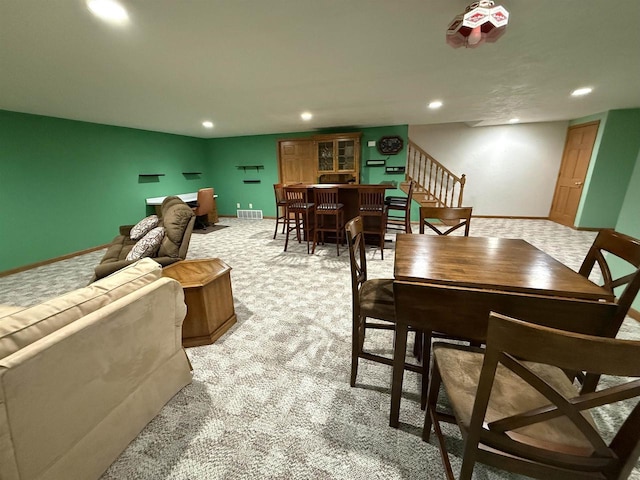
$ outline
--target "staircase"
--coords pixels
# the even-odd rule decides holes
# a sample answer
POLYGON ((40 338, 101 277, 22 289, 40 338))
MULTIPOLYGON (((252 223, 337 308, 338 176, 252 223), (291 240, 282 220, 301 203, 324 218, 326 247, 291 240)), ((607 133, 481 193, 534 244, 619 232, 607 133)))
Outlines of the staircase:
POLYGON ((459 178, 409 139, 407 165, 405 171, 405 182, 401 183, 399 188, 407 194, 410 181, 414 181, 413 199, 422 206, 437 206, 458 207, 462 206, 464 186, 466 181, 464 173, 459 178))

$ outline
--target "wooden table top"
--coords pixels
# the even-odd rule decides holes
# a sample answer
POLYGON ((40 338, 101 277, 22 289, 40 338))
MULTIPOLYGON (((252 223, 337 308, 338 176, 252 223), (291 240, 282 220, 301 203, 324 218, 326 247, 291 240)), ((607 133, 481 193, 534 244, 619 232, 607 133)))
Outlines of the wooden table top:
POLYGON ((183 260, 164 267, 162 272, 163 276, 175 279, 179 282, 183 288, 188 288, 201 287, 210 283, 217 278, 225 274, 231 270, 229 266, 219 258, 205 259, 183 260))
POLYGON ((396 239, 394 274, 396 280, 521 293, 586 299, 614 301, 614 297, 603 288, 595 284, 547 254, 522 239, 513 239, 478 237, 434 236, 419 234, 397 234, 396 239))

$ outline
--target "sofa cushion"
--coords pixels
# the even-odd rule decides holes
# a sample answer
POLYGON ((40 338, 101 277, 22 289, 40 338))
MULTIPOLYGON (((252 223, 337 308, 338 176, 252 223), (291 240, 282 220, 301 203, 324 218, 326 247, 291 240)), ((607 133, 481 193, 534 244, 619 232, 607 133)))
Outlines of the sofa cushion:
POLYGON ((155 227, 141 238, 133 247, 129 252, 125 258, 127 260, 137 260, 146 257, 153 257, 157 252, 164 237, 165 233, 164 227, 155 227))
POLYGON ((162 222, 161 222, 165 229, 165 235, 160 246, 157 256, 166 256, 176 258, 178 257, 179 249, 182 242, 185 230, 190 220, 194 215, 193 210, 183 202, 171 204, 163 213, 162 222))
POLYGON ((26 307, 7 305, 0 305, 0 320, 4 317, 22 310, 26 307))
POLYGON ((141 220, 135 225, 131 229, 129 235, 132 240, 138 240, 145 236, 149 232, 153 229, 157 227, 159 222, 159 217, 156 215, 151 215, 141 220))
POLYGON ((0 318, 0 358, 3 358, 44 337, 64 326, 138 289, 142 286, 153 282, 161 277, 161 266, 150 259, 143 259, 107 277, 88 286, 46 301, 38 305, 20 310, 0 318))

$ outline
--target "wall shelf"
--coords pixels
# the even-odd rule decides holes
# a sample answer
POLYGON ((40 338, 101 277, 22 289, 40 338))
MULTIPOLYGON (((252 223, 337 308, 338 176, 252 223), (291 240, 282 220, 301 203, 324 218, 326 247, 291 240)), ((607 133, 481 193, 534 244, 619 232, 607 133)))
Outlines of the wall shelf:
POLYGON ((239 169, 243 169, 246 172, 247 169, 254 169, 257 171, 261 169, 264 169, 264 165, 237 165, 238 170, 239 169))
POLYGON ((243 183, 248 184, 262 183, 261 182, 261 180, 257 179, 250 179, 246 180, 243 180, 243 183))
POLYGON ((382 159, 380 160, 367 160, 366 163, 367 166, 385 166, 386 162, 386 160, 382 159))
POLYGON ((203 172, 195 171, 190 171, 188 172, 182 172, 183 175, 201 175, 202 173, 203 172))
POLYGON ((404 174, 405 172, 405 167, 403 166, 397 166, 393 167, 385 167, 385 173, 390 174, 404 174))
POLYGON ((165 176, 165 174, 163 173, 147 173, 145 174, 138 174, 139 177, 152 177, 165 176))

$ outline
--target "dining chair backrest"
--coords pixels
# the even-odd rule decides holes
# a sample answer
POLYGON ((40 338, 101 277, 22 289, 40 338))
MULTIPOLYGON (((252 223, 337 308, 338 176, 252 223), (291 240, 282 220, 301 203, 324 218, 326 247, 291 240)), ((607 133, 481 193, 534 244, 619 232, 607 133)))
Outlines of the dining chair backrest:
POLYGON ((420 223, 419 230, 421 234, 425 232, 425 226, 429 227, 432 231, 439 235, 448 235, 464 226, 464 236, 469 236, 469 232, 472 212, 472 207, 430 207, 420 206, 420 223), (438 224, 432 221, 434 219, 439 220, 438 224), (444 225, 445 230, 438 227, 444 225))
POLYGON ((363 222, 362 217, 356 216, 346 223, 345 228, 350 257, 351 280, 352 288, 352 301, 354 313, 354 318, 359 315, 359 303, 360 305, 359 294, 360 288, 367 280, 367 271, 365 245, 363 229, 363 222))
POLYGON ((599 266, 602 277, 601 285, 611 293, 616 293, 617 289, 616 301, 618 308, 607 336, 615 337, 627 314, 640 288, 640 240, 613 230, 603 230, 598 233, 579 270, 579 274, 589 278, 596 264, 599 266), (610 266, 612 257, 616 258, 619 263, 619 268, 625 272, 618 277, 614 279, 610 266))
POLYGON ((335 211, 340 206, 344 206, 338 202, 339 192, 339 187, 323 187, 316 187, 313 189, 314 195, 314 199, 316 210, 316 214, 324 212, 328 212, 335 211))
MULTIPOLYGON (((533 472, 540 478, 577 478, 569 475, 572 470, 576 476, 588 472, 599 472, 603 478, 627 478, 640 455, 640 403, 636 404, 624 418, 612 440, 607 444, 595 424, 582 412, 640 396, 640 380, 626 377, 640 377, 640 342, 582 335, 533 324, 492 313, 489 319, 486 348, 465 441, 461 478, 469 478, 475 459, 507 470, 514 470, 525 474, 533 472), (581 395, 562 374, 567 370, 585 370, 618 377, 614 386, 604 388, 595 394, 581 395), (488 406, 500 404, 494 395, 507 395, 506 401, 515 403, 520 406, 515 414, 498 413, 497 418, 489 418, 488 406), (562 443, 562 437, 548 435, 551 431, 577 439, 570 447, 562 443), (494 382, 499 375, 504 383, 494 389, 494 382), (539 401, 530 395, 522 395, 524 391, 535 392, 539 401), (490 448, 481 450, 478 443, 490 448), (517 382, 521 382, 522 388, 515 388, 517 382), (517 381, 508 378, 506 371, 517 381), (517 391, 507 391, 509 386, 517 391), (519 463, 514 458, 526 460, 519 463)), ((440 371, 454 367, 445 363, 439 365, 440 371)))
POLYGON ((284 184, 274 184, 274 195, 275 193, 276 206, 281 206, 286 204, 286 202, 284 192, 284 184))
POLYGON ((294 186, 288 186, 284 187, 285 200, 287 205, 287 210, 305 210, 314 204, 309 201, 309 190, 307 186, 299 185, 294 186))
POLYGON ((358 188, 358 208, 360 216, 378 216, 382 217, 384 215, 385 205, 385 193, 384 189, 377 187, 370 187, 362 186, 358 188))

